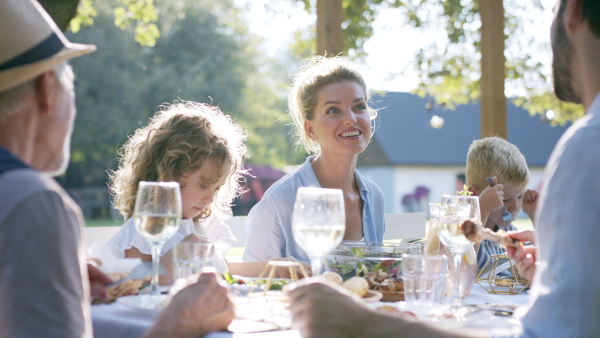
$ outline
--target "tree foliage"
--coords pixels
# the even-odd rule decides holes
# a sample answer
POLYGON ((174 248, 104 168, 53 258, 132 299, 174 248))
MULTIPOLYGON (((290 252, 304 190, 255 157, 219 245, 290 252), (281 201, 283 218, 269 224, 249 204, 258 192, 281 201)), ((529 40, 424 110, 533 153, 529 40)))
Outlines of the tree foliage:
MULTIPOLYGON (((271 60, 264 60, 252 47, 258 43, 243 24, 238 11, 229 0, 215 4, 209 0, 188 0, 161 4, 157 9, 161 15, 156 23, 162 34, 152 48, 133 43, 128 34, 122 34, 112 21, 112 3, 96 3, 97 15, 93 26, 82 28, 78 34, 68 36, 71 41, 97 44, 98 50, 90 55, 71 60, 77 76, 76 88, 78 115, 72 143, 72 161, 67 178, 67 186, 99 185, 105 182, 107 169, 116 167, 116 150, 136 129, 146 124, 158 105, 178 98, 217 105, 249 132, 248 144, 251 156, 248 162, 280 167, 288 164, 290 159, 295 159, 296 154, 289 140, 289 128, 280 120, 285 114, 285 101, 273 92, 273 85, 265 82, 261 68, 271 60)), ((132 32, 136 28, 128 27, 126 32, 132 32)))
MULTIPOLYGON (((391 8, 399 8, 407 24, 431 32, 431 44, 416 53, 413 65, 419 76, 420 82, 414 91, 421 96, 429 95, 438 103, 450 108, 478 100, 480 96, 479 84, 480 74, 480 33, 481 21, 478 10, 479 1, 448 0, 343 0, 344 20, 343 26, 346 52, 349 57, 359 59, 365 56, 363 45, 373 34, 373 23, 377 18, 379 12, 391 8)), ((538 1, 504 0, 505 22, 506 92, 516 105, 521 106, 532 114, 543 114, 552 109, 556 118, 550 123, 561 124, 574 120, 583 115, 582 106, 562 102, 555 98, 548 75, 550 73, 548 39, 541 39, 537 32, 532 29, 534 20, 539 20, 544 9, 538 1)), ((310 12, 315 8, 315 0, 294 0, 303 2, 306 10, 310 12)), ((307 40, 294 44, 293 49, 297 54, 306 53, 301 51, 307 40)), ((314 35, 299 34, 296 36, 314 40, 314 35)))

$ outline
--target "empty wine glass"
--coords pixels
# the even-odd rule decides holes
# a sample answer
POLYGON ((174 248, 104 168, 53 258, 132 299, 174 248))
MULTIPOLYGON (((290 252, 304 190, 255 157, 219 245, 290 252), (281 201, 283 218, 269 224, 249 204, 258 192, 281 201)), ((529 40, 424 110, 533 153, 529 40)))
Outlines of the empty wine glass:
POLYGON ((134 222, 137 232, 148 241, 152 250, 153 271, 151 283, 151 294, 159 294, 158 287, 160 253, 165 242, 175 234, 178 230, 182 215, 181 198, 179 182, 152 182, 140 181, 138 188, 134 212, 134 222))
POLYGON ((454 265, 453 288, 453 295, 450 302, 452 306, 462 306, 463 304, 459 291, 459 280, 460 268, 463 256, 471 247, 474 244, 464 236, 461 226, 464 221, 469 220, 475 223, 481 224, 481 218, 478 198, 474 196, 444 195, 441 202, 440 217, 438 223, 438 235, 440 240, 453 256, 454 265))
POLYGON ((332 250, 340 244, 345 232, 345 211, 342 191, 338 189, 312 188, 302 187, 298 189, 292 218, 292 228, 294 239, 305 251, 311 261, 312 275, 316 276, 320 275, 322 268, 322 259, 332 250))

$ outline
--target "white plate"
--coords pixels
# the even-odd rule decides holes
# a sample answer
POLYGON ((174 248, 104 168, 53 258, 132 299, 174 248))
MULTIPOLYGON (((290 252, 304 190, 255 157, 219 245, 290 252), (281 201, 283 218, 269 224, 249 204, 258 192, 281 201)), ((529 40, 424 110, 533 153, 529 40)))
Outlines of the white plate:
POLYGON ((236 318, 228 325, 228 330, 234 333, 249 333, 276 330, 280 329, 279 325, 271 322, 262 321, 246 319, 240 319, 236 318))
POLYGON ((168 304, 169 295, 151 295, 147 294, 145 295, 136 295, 120 297, 116 299, 116 302, 124 305, 142 310, 150 314, 156 315, 160 313, 168 304))

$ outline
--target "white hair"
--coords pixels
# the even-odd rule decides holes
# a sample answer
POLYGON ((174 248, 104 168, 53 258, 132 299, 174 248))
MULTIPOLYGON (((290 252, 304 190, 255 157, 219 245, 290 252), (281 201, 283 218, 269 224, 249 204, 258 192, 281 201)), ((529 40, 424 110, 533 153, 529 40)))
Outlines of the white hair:
MULTIPOLYGON (((4 91, 0 92, 0 121, 16 114, 25 103, 26 96, 34 92, 36 83, 41 75, 40 75, 17 86, 4 91)), ((67 62, 63 62, 54 67, 54 71, 58 79, 61 86, 65 89, 69 89, 73 87, 74 75, 71 67, 67 62)))

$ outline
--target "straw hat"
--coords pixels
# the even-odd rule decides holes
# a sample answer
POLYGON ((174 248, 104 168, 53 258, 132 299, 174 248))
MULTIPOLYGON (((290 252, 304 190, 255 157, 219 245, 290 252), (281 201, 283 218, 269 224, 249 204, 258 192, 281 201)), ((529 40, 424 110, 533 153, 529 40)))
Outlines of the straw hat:
POLYGON ((32 0, 0 0, 0 92, 9 89, 32 79, 68 59, 92 52, 97 48, 93 45, 74 44, 69 42, 40 4, 32 0))

